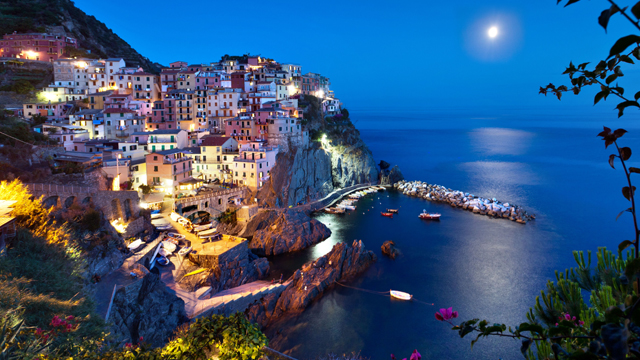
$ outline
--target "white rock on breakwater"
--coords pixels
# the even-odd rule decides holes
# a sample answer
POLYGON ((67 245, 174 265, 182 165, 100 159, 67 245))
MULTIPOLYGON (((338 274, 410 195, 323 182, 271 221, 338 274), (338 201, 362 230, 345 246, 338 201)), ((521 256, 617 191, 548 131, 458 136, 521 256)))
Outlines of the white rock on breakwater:
POLYGON ((444 202, 449 204, 453 207, 460 207, 466 210, 483 215, 509 219, 525 225, 527 221, 535 219, 535 215, 529 214, 523 209, 515 204, 503 203, 494 198, 493 199, 478 197, 472 194, 450 189, 439 185, 418 181, 407 181, 403 180, 394 184, 394 187, 406 195, 418 197, 431 201, 444 202))

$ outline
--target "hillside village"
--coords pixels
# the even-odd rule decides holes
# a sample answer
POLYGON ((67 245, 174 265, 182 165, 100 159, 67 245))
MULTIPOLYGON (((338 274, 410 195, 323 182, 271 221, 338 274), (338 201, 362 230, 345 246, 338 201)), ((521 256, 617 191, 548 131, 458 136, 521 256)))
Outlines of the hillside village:
POLYGON ((218 61, 205 64, 191 64, 177 60, 158 74, 145 72, 139 67, 129 67, 123 59, 114 58, 102 59, 64 58, 59 53, 70 44, 77 46, 76 39, 46 34, 8 34, 0 42, 3 56, 31 60, 44 60, 52 63, 54 82, 39 92, 38 101, 7 109, 28 121, 41 116, 47 119, 33 129, 57 142, 66 151, 55 156, 55 166, 61 168, 72 164, 75 169, 101 168, 110 178, 118 178, 116 186, 130 181, 130 187, 137 190, 141 184, 150 186, 153 192, 161 192, 177 197, 184 196, 204 183, 214 182, 226 187, 245 186, 253 190, 259 190, 269 177, 278 152, 287 152, 290 145, 301 145, 309 143, 309 133, 304 124, 305 111, 301 106, 301 97, 308 95, 321 99, 323 114, 331 116, 341 113, 340 102, 334 95, 327 77, 314 73, 303 74, 301 65, 279 62, 256 55, 224 56, 218 61))

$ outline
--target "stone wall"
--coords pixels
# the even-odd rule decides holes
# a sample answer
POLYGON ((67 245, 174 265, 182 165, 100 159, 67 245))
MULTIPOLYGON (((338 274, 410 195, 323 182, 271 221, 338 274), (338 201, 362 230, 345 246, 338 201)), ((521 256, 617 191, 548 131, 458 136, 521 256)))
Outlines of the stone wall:
POLYGON ((249 190, 245 187, 241 188, 229 189, 207 193, 197 196, 177 199, 175 203, 177 213, 185 217, 189 216, 198 211, 204 211, 210 213, 213 217, 217 217, 229 208, 229 198, 243 198, 247 196, 249 190), (183 209, 192 206, 196 206, 196 209, 183 212, 183 209))

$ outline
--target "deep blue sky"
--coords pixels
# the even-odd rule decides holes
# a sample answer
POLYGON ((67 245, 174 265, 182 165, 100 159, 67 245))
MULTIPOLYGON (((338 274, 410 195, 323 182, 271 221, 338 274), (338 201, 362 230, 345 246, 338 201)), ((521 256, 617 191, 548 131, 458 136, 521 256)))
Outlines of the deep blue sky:
MULTIPOLYGON (((319 72, 331 78, 333 89, 347 107, 355 109, 375 108, 394 109, 451 108, 537 108, 542 106, 589 111, 595 92, 589 92, 582 96, 567 95, 563 102, 537 95, 539 85, 566 82, 561 73, 570 60, 579 63, 604 58, 617 38, 634 32, 632 26, 618 16, 611 21, 607 35, 597 23, 597 17, 608 4, 603 0, 583 1, 565 8, 555 5, 555 0, 359 1, 285 1, 269 2, 248 0, 240 3, 194 0, 183 3, 162 0, 146 1, 112 0, 107 4, 92 0, 75 0, 77 6, 104 23, 142 54, 165 65, 172 61, 183 60, 192 63, 216 61, 224 54, 260 54, 282 61, 300 63, 304 72, 319 72), (495 23, 500 29, 500 34, 493 43, 487 41, 486 30, 495 23)), ((604 111, 615 107, 615 102, 611 101, 597 109, 604 111)), ((622 84, 629 83, 634 74, 628 69, 622 84)))

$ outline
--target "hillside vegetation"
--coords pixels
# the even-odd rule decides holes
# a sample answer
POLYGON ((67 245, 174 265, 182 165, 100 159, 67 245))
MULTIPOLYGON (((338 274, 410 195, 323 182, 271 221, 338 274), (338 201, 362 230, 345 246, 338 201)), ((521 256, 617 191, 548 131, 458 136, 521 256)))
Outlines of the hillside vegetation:
MULTIPOLYGON (((148 71, 159 72, 160 65, 153 63, 147 58, 140 54, 104 24, 93 16, 88 15, 74 5, 73 1, 67 0, 0 0, 0 34, 6 34, 16 31, 20 33, 29 32, 42 32, 60 29, 65 31, 68 36, 78 39, 80 47, 91 51, 91 54, 104 58, 115 57, 123 58, 129 66, 139 65, 148 71)), ((72 55, 82 55, 81 52, 72 55)))

